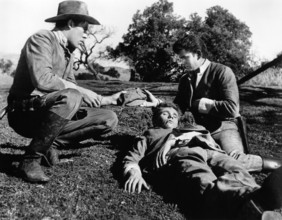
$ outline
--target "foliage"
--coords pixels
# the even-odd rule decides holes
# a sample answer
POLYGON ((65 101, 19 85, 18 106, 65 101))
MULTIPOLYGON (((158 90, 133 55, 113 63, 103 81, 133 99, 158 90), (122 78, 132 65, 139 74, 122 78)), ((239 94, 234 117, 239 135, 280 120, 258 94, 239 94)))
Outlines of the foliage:
POLYGON ((9 73, 13 64, 14 63, 10 60, 7 60, 2 58, 1 60, 0 58, 0 69, 3 74, 5 74, 9 73))
POLYGON ((115 78, 119 78, 120 77, 120 73, 113 67, 112 67, 108 70, 103 72, 105 73, 102 74, 107 75, 115 78))
POLYGON ((171 46, 179 37, 186 33, 193 33, 201 36, 206 45, 209 52, 207 57, 215 62, 219 62, 231 67, 234 71, 236 75, 240 75, 248 71, 250 67, 248 65, 251 42, 250 39, 251 33, 247 25, 240 21, 227 10, 219 6, 215 6, 207 9, 207 17, 203 19, 196 13, 190 15, 189 20, 179 17, 173 13, 173 3, 164 0, 160 0, 147 8, 142 13, 138 10, 133 17, 133 23, 129 25, 128 32, 123 37, 123 41, 114 49, 108 49, 112 57, 117 57, 126 56, 131 60, 132 65, 140 75, 143 81, 158 81, 156 80, 166 81, 177 80, 183 71, 175 61, 171 46))
POLYGON ((98 72, 96 68, 98 64, 95 63, 96 59, 103 57, 106 50, 104 51, 99 51, 99 52, 95 54, 94 51, 95 48, 102 43, 107 39, 113 34, 113 31, 109 29, 104 26, 102 26, 99 28, 93 25, 90 25, 88 31, 88 36, 86 40, 79 46, 81 46, 78 51, 78 56, 75 62, 74 63, 74 69, 77 70, 81 67, 79 66, 82 65, 92 73, 96 76, 98 73, 102 73, 104 72, 99 70, 102 70, 98 68, 98 72))
POLYGON ((246 24, 240 21, 232 14, 227 10, 219 6, 215 6, 207 9, 207 16, 203 21, 196 13, 191 15, 188 23, 187 30, 192 33, 200 35, 205 43, 207 48, 208 53, 208 57, 212 60, 216 62, 222 63, 232 68, 238 77, 250 71, 249 60, 250 62, 250 51, 251 43, 250 39, 252 34, 246 24))
POLYGON ((111 51, 113 57, 126 56, 131 60, 136 72, 140 73, 142 81, 148 81, 163 80, 167 71, 169 71, 175 63, 172 58, 172 51, 170 46, 176 39, 180 32, 184 32, 182 28, 186 25, 186 20, 173 14, 173 3, 170 3, 166 0, 160 0, 152 5, 152 6, 145 9, 143 13, 138 10, 136 14, 133 17, 133 22, 128 29, 128 33, 123 36, 123 42, 118 45, 116 49, 111 51))

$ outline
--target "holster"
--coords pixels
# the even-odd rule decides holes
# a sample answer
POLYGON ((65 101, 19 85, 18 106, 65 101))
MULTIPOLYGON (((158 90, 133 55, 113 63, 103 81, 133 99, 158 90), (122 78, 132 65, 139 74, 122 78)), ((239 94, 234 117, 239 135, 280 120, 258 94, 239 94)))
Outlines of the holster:
POLYGON ((15 111, 35 111, 44 106, 44 102, 42 98, 39 96, 32 96, 25 98, 14 98, 10 96, 8 98, 8 111, 12 112, 15 111))

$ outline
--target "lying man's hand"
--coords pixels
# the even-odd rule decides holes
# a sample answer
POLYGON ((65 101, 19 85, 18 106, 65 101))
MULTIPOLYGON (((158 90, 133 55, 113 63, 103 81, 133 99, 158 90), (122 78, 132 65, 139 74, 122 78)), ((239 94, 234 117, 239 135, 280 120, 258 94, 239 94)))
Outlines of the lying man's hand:
POLYGON ((148 101, 146 101, 139 106, 143 107, 156 107, 161 101, 161 100, 156 98, 152 93, 147 90, 143 90, 146 92, 148 99, 148 101))
POLYGON ((108 97, 112 100, 110 102, 112 103, 110 104, 117 105, 117 101, 119 98, 121 94, 127 93, 127 91, 121 91, 119 92, 114 94, 108 97))
POLYGON ((143 178, 142 175, 139 170, 133 168, 128 171, 128 173, 129 177, 125 183, 124 188, 125 191, 131 193, 135 193, 136 190, 139 194, 141 192, 142 188, 143 187, 148 190, 149 188, 149 187, 146 182, 143 178))
POLYGON ((173 145, 174 147, 175 141, 175 139, 171 139, 170 141, 169 139, 159 151, 157 154, 156 165, 157 168, 159 168, 166 164, 167 162, 167 156, 166 156, 169 151, 170 150, 173 145))

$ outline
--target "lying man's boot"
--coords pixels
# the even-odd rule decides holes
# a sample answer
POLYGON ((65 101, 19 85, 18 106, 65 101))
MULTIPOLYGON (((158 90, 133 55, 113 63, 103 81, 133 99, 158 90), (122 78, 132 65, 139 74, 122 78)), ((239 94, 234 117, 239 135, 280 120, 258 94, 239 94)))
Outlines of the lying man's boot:
POLYGON ((267 211, 263 209, 260 205, 260 204, 253 200, 249 200, 244 204, 242 208, 239 212, 237 217, 236 220, 282 220, 282 216, 281 213, 273 211, 267 210, 267 211))
POLYGON ((281 213, 273 211, 265 211, 262 215, 262 216, 261 220, 282 220, 282 217, 281 213))
POLYGON ((45 183, 49 181, 49 177, 46 176, 42 169, 40 165, 41 160, 41 156, 39 155, 27 155, 29 154, 25 155, 23 161, 20 163, 19 168, 20 171, 23 178, 24 179, 29 182, 38 183, 45 183))
POLYGON ((282 164, 282 160, 280 159, 281 160, 274 158, 268 158, 262 157, 263 164, 262 167, 262 171, 266 172, 270 172, 279 168, 282 164))

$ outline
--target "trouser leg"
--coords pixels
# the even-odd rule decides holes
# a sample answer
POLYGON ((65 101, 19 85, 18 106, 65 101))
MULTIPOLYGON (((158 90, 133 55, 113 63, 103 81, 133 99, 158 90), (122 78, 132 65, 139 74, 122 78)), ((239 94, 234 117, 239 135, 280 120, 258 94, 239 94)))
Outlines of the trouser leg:
POLYGON ((251 176, 238 161, 224 154, 214 151, 205 150, 198 147, 192 148, 180 148, 178 152, 172 157, 171 162, 176 172, 180 174, 183 181, 187 181, 188 186, 193 188, 193 190, 198 191, 204 205, 207 210, 215 212, 225 207, 233 211, 241 205, 245 196, 254 190, 259 187, 251 176))
POLYGON ((42 156, 45 158, 48 151, 52 145, 55 139, 60 133, 68 122, 70 118, 72 118, 79 108, 80 107, 82 98, 80 94, 77 90, 68 89, 57 92, 49 94, 44 97, 44 108, 41 113, 42 118, 38 124, 38 126, 34 134, 34 136, 29 146, 28 146, 22 162, 20 165, 20 169, 22 172, 25 179, 32 182, 45 182, 49 180, 45 175, 40 166, 40 163, 42 156))
POLYGON ((223 124, 219 131, 212 133, 212 136, 215 140, 228 155, 241 162, 244 166, 249 172, 257 171, 261 171, 263 167, 263 162, 261 157, 257 155, 247 154, 244 153, 244 149, 240 135, 240 134, 235 124, 233 126, 232 123, 234 122, 230 122, 230 125, 223 124))
POLYGON ((36 134, 28 147, 28 151, 41 153, 45 155, 49 148, 52 144, 55 139, 63 130, 66 125, 69 121, 76 113, 80 107, 82 101, 82 97, 80 93, 76 90, 72 89, 67 89, 57 92, 48 94, 44 98, 46 109, 42 115, 42 119, 37 129, 36 134))
MULTIPOLYGON (((231 215, 235 214, 239 210, 246 200, 248 200, 254 191, 260 188, 254 179, 240 162, 229 156, 225 154, 215 151, 207 150, 209 159, 208 162, 209 165, 217 176, 217 180, 213 189, 210 193, 207 193, 206 200, 207 203, 211 204, 214 202, 218 204, 216 207, 217 210, 224 208, 226 215, 231 215)), ((213 207, 213 205, 210 206, 213 207)))
POLYGON ((75 143, 79 142, 88 138, 94 138, 104 134, 108 133, 113 130, 116 126, 118 122, 117 116, 113 111, 104 109, 94 108, 86 108, 80 108, 81 113, 81 117, 76 118, 76 116, 66 124, 59 136, 56 138, 55 143, 59 146, 66 146, 71 143, 75 143))

